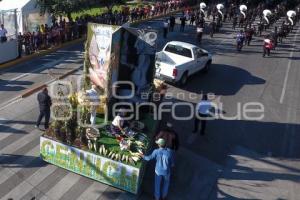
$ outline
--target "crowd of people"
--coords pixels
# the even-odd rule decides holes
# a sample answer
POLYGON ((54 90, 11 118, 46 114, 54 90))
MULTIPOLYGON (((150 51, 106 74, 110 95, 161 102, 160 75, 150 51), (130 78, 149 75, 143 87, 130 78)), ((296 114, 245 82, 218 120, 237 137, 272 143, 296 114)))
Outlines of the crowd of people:
MULTIPOLYGON (((203 34, 205 33, 209 34, 212 39, 214 34, 220 32, 223 24, 225 21, 232 23, 232 29, 234 30, 239 29, 237 36, 237 49, 240 50, 244 44, 250 46, 253 36, 262 36, 271 38, 274 42, 275 46, 285 38, 293 28, 294 24, 291 23, 291 19, 288 18, 286 14, 288 10, 285 3, 283 3, 276 5, 268 5, 264 3, 261 3, 256 6, 249 7, 243 14, 240 10, 240 5, 233 3, 235 1, 229 1, 222 10, 218 10, 216 4, 208 5, 205 13, 198 8, 192 9, 185 9, 179 19, 180 21, 180 26, 179 31, 183 32, 187 23, 190 25, 196 25, 196 37, 200 45, 201 43, 203 34), (270 9, 271 14, 265 17, 263 13, 264 9, 270 9), (287 17, 282 21, 282 25, 277 23, 283 17, 287 17), (271 33, 263 36, 264 31, 271 32, 271 33), (274 26, 273 30, 269 29, 274 26), (205 21, 209 19, 209 22, 205 21)), ((170 16, 170 18, 163 22, 163 35, 166 39, 168 32, 174 31, 175 22, 176 20, 174 16, 170 16)), ((292 20, 296 23, 300 20, 300 6, 295 9, 296 14, 292 20)))
MULTIPOLYGON (((64 19, 59 20, 55 19, 52 20, 52 25, 44 24, 38 25, 35 31, 30 31, 23 33, 20 32, 17 37, 18 41, 18 46, 19 56, 20 58, 23 54, 28 55, 37 52, 37 51, 53 47, 58 46, 68 41, 74 40, 80 38, 86 34, 87 30, 87 24, 90 22, 105 24, 116 25, 121 25, 127 22, 133 22, 154 17, 159 15, 163 15, 168 13, 180 9, 187 4, 182 0, 171 0, 164 2, 131 8, 124 6, 121 11, 111 11, 94 16, 87 15, 68 20, 64 19)), ((6 42, 7 38, 6 36, 7 32, 5 28, 1 26, 0 32, 1 42, 6 42)))
POLYGON ((27 32, 23 34, 19 33, 18 37, 19 51, 19 56, 21 56, 23 51, 27 55, 31 54, 37 51, 60 45, 60 44, 82 37, 86 32, 86 25, 87 21, 83 19, 79 18, 74 21, 70 21, 68 22, 64 19, 59 22, 54 22, 52 26, 48 26, 47 24, 43 24, 37 27, 36 31, 31 32, 27 32))
MULTIPOLYGON (((232 28, 234 31, 237 27, 240 29, 237 34, 238 49, 242 48, 243 44, 250 45, 253 35, 261 36, 263 31, 268 29, 274 24, 276 29, 266 36, 270 42, 272 39, 275 45, 278 38, 285 37, 293 29, 293 25, 289 19, 283 20, 281 26, 277 28, 278 20, 285 16, 287 9, 284 4, 280 4, 273 7, 272 14, 268 17, 268 21, 265 20, 262 13, 266 8, 266 4, 260 4, 256 7, 251 7, 247 10, 246 15, 242 15, 239 10, 239 5, 232 3, 225 6, 222 14, 216 9, 216 5, 210 5, 205 13, 198 9, 184 9, 180 18, 180 31, 184 32, 186 23, 196 26, 196 32, 198 41, 200 42, 205 28, 212 38, 215 32, 221 31, 222 23, 228 21, 232 22, 232 28), (206 23, 206 19, 211 19, 212 22, 206 23)), ((146 7, 124 11, 123 12, 107 13, 93 17, 78 18, 73 21, 67 22, 63 19, 58 23, 53 23, 53 26, 41 25, 37 32, 25 36, 20 35, 20 40, 31 47, 29 51, 34 51, 40 48, 46 48, 52 45, 56 45, 80 37, 86 33, 86 26, 87 22, 94 22, 108 24, 119 25, 129 21, 139 20, 170 12, 179 8, 181 4, 168 2, 163 4, 158 4, 159 7, 146 7)), ((171 176, 175 162, 175 154, 179 147, 179 138, 171 123, 166 123, 165 127, 156 135, 155 142, 158 147, 150 155, 139 154, 145 161, 156 160, 155 169, 155 191, 154 195, 156 200, 165 199, 167 198, 170 182, 172 181, 171 176)), ((211 103, 205 93, 199 103, 197 111, 202 120, 195 118, 194 123, 194 133, 200 132, 201 136, 206 134, 206 120, 210 115, 211 103)), ((45 116, 46 120, 45 129, 47 129, 49 120, 51 101, 45 88, 44 91, 38 95, 38 99, 40 106, 40 115, 36 127, 39 127, 41 119, 45 116)), ((166 39, 168 31, 174 31, 176 20, 175 16, 171 15, 168 19, 163 22, 163 35, 166 39)), ((112 128, 115 135, 123 132, 123 128, 121 124, 124 124, 122 118, 125 114, 123 110, 112 123, 112 128)), ((294 19, 295 23, 299 21, 300 9, 296 9, 297 14, 294 19)), ((91 123, 94 123, 95 117, 91 116, 91 123)))

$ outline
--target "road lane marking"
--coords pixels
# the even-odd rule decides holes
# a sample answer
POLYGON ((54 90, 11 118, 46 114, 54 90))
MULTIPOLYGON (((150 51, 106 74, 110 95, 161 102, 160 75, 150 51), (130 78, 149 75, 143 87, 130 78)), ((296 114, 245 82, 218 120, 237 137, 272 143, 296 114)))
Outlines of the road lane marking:
POLYGON ((109 187, 108 185, 97 182, 93 182, 93 184, 84 191, 77 199, 80 200, 90 200, 101 199, 101 196, 104 191, 109 187))
MULTIPOLYGON (((22 100, 22 96, 19 95, 1 104, 0 105, 0 111, 4 110, 5 109, 9 106, 13 104, 21 101, 22 100)), ((63 77, 62 80, 67 78, 68 77, 64 77, 66 73, 67 74, 69 75, 67 76, 77 75, 76 73, 81 70, 81 68, 84 66, 80 65, 78 68, 71 70, 67 72, 62 75, 59 76, 62 77, 63 77), (72 74, 68 74, 71 72, 72 72, 72 74)), ((51 84, 59 79, 59 77, 58 77, 54 79, 52 79, 50 80, 44 83, 44 84, 49 86, 51 84)))
POLYGON ((285 76, 284 83, 282 90, 282 92, 280 98, 280 104, 284 103, 283 102, 286 91, 287 83, 290 69, 293 61, 292 58, 293 58, 296 46, 295 44, 296 42, 297 37, 300 31, 300 29, 299 27, 294 37, 294 46, 292 52, 290 54, 289 60, 285 76))
POLYGON ((22 74, 10 80, 9 81, 9 82, 18 80, 31 74, 32 73, 38 72, 40 70, 48 68, 52 68, 65 59, 64 57, 58 60, 55 60, 49 63, 43 64, 42 66, 27 73, 22 74))
POLYGON ((70 173, 69 173, 64 177, 57 183, 56 182, 55 186, 50 189, 46 194, 46 196, 50 197, 53 199, 60 199, 65 193, 66 192, 79 180, 81 176, 72 172, 70 173))
MULTIPOLYGON (((292 61, 293 60, 289 60, 285 76, 284 83, 282 91, 280 98, 280 104, 284 103, 283 102, 286 91, 287 83, 290 69, 292 61)), ((291 52, 290 54, 290 58, 293 57, 293 53, 295 52, 291 52)))
MULTIPOLYGON (((33 147, 29 152, 23 155, 19 158, 15 160, 11 163, 8 163, 2 164, 1 168, 2 168, 1 172, 0 181, 0 187, 4 182, 8 181, 14 175, 23 169, 27 167, 25 166, 32 162, 36 159, 39 153, 39 150, 40 148, 38 144, 37 146, 33 147), (9 174, 8 176, 4 177, 2 177, 2 174, 9 174), (6 166, 3 166, 4 165, 6 166)), ((0 190, 0 196, 4 196, 3 195, 0 190)), ((0 161, 4 163, 6 161, 4 160, 0 161)), ((6 195, 5 193, 4 195, 6 195)))
MULTIPOLYGON (((17 130, 17 131, 21 130, 26 126, 23 124, 14 124, 14 125, 1 122, 0 125, 3 126, 0 134, 0 141, 13 134, 19 134, 17 133, 12 133, 12 130, 17 130)), ((0 151, 2 154, 2 150, 0 150, 0 151)), ((5 121, 4 119, 3 121, 5 121)))
POLYGON ((16 96, 18 97, 15 97, 11 99, 0 105, 0 111, 4 110, 4 109, 13 104, 17 102, 21 101, 21 100, 20 96, 16 96))
POLYGON ((45 167, 39 168, 37 171, 25 180, 19 185, 18 186, 13 188, 3 199, 13 198, 14 199, 31 199, 29 198, 22 198, 24 194, 25 194, 29 191, 33 190, 35 188, 39 193, 42 193, 42 191, 38 191, 39 190, 35 187, 43 181, 56 170, 57 167, 53 165, 48 165, 45 167))

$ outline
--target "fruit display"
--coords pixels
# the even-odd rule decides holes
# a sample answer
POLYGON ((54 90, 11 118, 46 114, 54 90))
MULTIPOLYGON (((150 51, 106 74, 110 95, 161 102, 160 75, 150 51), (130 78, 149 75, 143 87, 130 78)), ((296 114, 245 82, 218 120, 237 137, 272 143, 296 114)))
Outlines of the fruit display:
MULTIPOLYGON (((99 147, 98 151, 96 152, 100 154, 100 155, 116 161, 135 166, 139 165, 141 161, 141 154, 145 153, 150 145, 149 139, 148 139, 147 135, 146 135, 142 133, 137 133, 133 136, 114 136, 102 130, 103 131, 99 134, 101 135, 97 142, 99 147)), ((94 149, 89 149, 92 150, 94 149)))

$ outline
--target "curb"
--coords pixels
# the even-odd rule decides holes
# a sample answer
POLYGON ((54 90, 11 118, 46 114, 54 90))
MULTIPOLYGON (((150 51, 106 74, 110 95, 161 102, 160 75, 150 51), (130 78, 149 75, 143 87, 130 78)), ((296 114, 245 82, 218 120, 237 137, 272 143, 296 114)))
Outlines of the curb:
MULTIPOLYGON (((50 49, 44 50, 42 50, 34 54, 19 58, 19 59, 17 58, 11 61, 9 61, 3 64, 0 64, 0 70, 3 69, 8 68, 12 66, 38 57, 43 56, 56 51, 62 48, 76 44, 85 41, 86 38, 84 37, 79 39, 78 39, 68 42, 56 47, 50 49)), ((173 11, 169 13, 152 17, 153 18, 144 19, 136 21, 130 23, 130 25, 137 25, 141 23, 146 22, 150 20, 153 20, 168 16, 182 11, 185 9, 178 9, 180 10, 173 11)), ((194 6, 195 7, 190 7, 192 8, 196 7, 194 6)))
POLYGON ((68 42, 56 47, 54 47, 50 49, 40 51, 31 55, 26 56, 18 59, 13 60, 3 64, 0 64, 0 69, 3 69, 8 68, 14 65, 30 60, 34 58, 35 58, 46 55, 50 53, 56 52, 58 50, 65 47, 77 44, 81 42, 85 41, 86 38, 84 37, 79 39, 78 39, 68 42))
POLYGON ((69 71, 64 74, 63 73, 60 77, 59 76, 57 80, 59 80, 63 79, 68 76, 74 73, 79 70, 81 70, 79 69, 83 66, 80 66, 80 67, 69 71))
POLYGON ((41 84, 39 85, 38 85, 25 91, 24 93, 19 96, 19 98, 25 98, 29 96, 38 91, 47 86, 46 84, 41 84))
POLYGON ((68 76, 74 73, 79 70, 83 66, 80 66, 80 67, 69 71, 64 74, 60 75, 58 78, 54 79, 47 83, 39 84, 36 86, 34 86, 34 87, 27 90, 16 98, 17 99, 22 98, 20 99, 25 98, 35 93, 43 88, 48 86, 48 84, 54 81, 63 79, 68 76))

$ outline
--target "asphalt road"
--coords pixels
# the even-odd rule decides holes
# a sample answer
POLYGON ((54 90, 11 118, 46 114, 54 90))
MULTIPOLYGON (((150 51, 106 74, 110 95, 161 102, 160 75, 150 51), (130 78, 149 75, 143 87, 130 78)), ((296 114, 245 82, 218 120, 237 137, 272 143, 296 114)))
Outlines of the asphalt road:
POLYGON ((42 83, 50 82, 54 79, 60 75, 65 73, 71 70, 82 67, 83 63, 82 61, 83 45, 82 43, 63 48, 54 53, 27 61, 5 69, 0 70, 0 107, 2 107, 9 103, 10 101, 27 90, 36 86, 42 83))
MULTIPOLYGON (((171 85, 168 90, 171 97, 165 101, 198 103, 201 92, 215 94, 212 100, 218 104, 221 112, 227 119, 223 118, 208 122, 207 131, 204 137, 197 134, 192 134, 193 120, 183 121, 175 120, 167 113, 164 121, 172 121, 180 137, 181 148, 177 154, 177 159, 175 172, 171 186, 170 199, 216 199, 220 198, 235 199, 239 198, 258 199, 299 199, 300 164, 299 160, 300 154, 300 119, 299 110, 300 90, 299 77, 300 73, 299 66, 300 50, 299 52, 300 30, 298 25, 293 32, 268 58, 262 58, 262 38, 255 38, 251 46, 246 46, 241 53, 236 52, 233 37, 235 33, 230 28, 230 24, 225 23, 222 32, 211 39, 205 35, 202 47, 214 53, 213 64, 208 74, 199 73, 190 78, 188 84, 181 88, 171 85), (246 105, 252 102, 259 103, 264 108, 262 120, 251 120, 244 113, 246 105)), ((38 158, 39 152, 39 138, 40 132, 33 128, 38 112, 35 100, 35 95, 7 104, 13 98, 32 85, 50 80, 47 69, 61 70, 79 67, 82 63, 82 44, 34 60, 1 72, 0 79, 1 116, 0 131, 0 149, 1 153, 0 164, 0 195, 4 200, 11 196, 15 199, 29 199, 34 196, 43 199, 135 199, 132 195, 45 163, 38 158)), ((195 37, 195 27, 189 25, 184 33, 178 33, 179 27, 164 40, 161 36, 162 22, 157 20, 140 25, 144 27, 150 26, 160 30, 157 48, 160 49, 169 40, 187 41, 196 44, 195 37)), ((153 177, 152 164, 149 165, 143 183, 143 191, 140 199, 151 199, 153 177)), ((187 115, 189 111, 186 107, 180 106, 175 108, 178 116, 187 115)), ((72 79, 78 75, 67 78, 72 79)))

